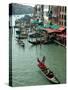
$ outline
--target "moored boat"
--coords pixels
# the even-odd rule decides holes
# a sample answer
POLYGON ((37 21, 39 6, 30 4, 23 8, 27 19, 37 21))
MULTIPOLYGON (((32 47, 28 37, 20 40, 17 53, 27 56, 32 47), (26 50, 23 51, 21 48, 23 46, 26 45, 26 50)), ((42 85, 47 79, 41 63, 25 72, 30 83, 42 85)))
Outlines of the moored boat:
POLYGON ((28 42, 35 45, 39 44, 43 44, 44 42, 44 40, 39 41, 41 40, 33 41, 29 41, 28 39, 28 42))
POLYGON ((20 34, 21 31, 17 30, 16 33, 16 34, 20 34))
POLYGON ((20 43, 20 45, 24 47, 26 45, 24 43, 20 43))
POLYGON ((24 47, 25 45, 25 43, 21 40, 19 40, 18 43, 22 46, 24 47))

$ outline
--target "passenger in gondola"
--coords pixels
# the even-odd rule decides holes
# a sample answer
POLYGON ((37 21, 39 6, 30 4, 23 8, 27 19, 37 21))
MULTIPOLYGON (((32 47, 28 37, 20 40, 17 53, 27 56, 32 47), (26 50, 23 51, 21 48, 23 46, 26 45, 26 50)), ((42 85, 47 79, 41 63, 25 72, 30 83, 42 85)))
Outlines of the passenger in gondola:
POLYGON ((54 76, 53 72, 49 72, 47 76, 50 78, 52 78, 54 76))
POLYGON ((48 69, 47 67, 45 72, 48 77, 51 78, 55 75, 54 74, 50 69, 49 71, 49 67, 48 69))
POLYGON ((37 59, 38 63, 38 66, 43 70, 45 70, 46 66, 44 63, 45 62, 40 61, 38 57, 37 59))

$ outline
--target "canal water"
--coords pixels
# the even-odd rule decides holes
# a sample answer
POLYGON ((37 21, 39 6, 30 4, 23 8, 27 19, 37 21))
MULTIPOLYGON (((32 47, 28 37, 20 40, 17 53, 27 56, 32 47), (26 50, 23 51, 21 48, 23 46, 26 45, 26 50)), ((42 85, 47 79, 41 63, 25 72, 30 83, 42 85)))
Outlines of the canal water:
POLYGON ((56 76, 59 80, 61 83, 65 83, 66 81, 66 49, 63 47, 59 45, 55 44, 37 45, 35 46, 31 44, 26 40, 28 39, 25 39, 23 40, 25 44, 25 47, 24 48, 18 44, 16 39, 15 36, 15 32, 13 32, 12 39, 12 82, 13 86, 27 86, 42 85, 49 85, 51 84, 43 75, 40 71, 38 67, 37 66, 37 58, 39 57, 41 60, 44 55, 46 57, 46 61, 45 62, 50 69, 54 72, 56 76))

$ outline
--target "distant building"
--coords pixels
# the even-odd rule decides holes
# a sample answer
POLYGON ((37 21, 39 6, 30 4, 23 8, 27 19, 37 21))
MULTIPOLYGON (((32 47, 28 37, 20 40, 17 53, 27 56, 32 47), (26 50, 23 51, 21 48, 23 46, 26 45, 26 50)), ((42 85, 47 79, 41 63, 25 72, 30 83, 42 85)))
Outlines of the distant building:
POLYGON ((48 5, 44 5, 44 23, 45 25, 48 21, 48 18, 47 14, 49 7, 48 5))
POLYGON ((38 5, 35 5, 33 13, 33 17, 41 20, 44 21, 44 5, 36 4, 38 5))
POLYGON ((49 6, 48 16, 50 21, 51 19, 52 23, 60 24, 58 25, 62 26, 66 26, 66 7, 64 6, 49 6))

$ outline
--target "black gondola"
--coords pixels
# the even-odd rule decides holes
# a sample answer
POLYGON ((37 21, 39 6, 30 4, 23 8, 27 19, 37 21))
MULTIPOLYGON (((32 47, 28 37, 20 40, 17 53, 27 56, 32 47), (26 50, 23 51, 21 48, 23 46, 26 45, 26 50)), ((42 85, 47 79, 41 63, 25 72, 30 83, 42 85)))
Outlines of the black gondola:
POLYGON ((60 82, 56 77, 52 71, 48 68, 47 67, 44 69, 43 70, 38 66, 41 71, 43 74, 51 83, 56 84, 60 84, 60 82))

